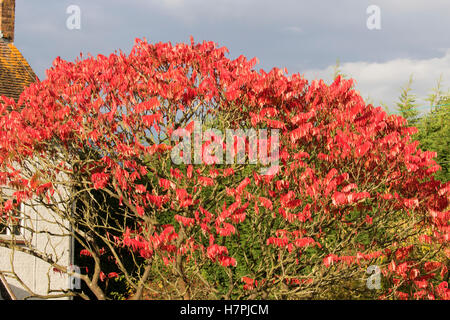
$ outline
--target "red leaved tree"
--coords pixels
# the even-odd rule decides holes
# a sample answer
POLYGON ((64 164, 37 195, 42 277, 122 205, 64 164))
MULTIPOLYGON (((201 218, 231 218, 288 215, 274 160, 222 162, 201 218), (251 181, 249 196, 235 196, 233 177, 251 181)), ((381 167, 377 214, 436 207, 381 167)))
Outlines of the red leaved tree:
MULTIPOLYGON (((410 140, 416 129, 409 127, 404 119, 396 115, 389 116, 380 107, 368 106, 353 88, 352 81, 338 78, 329 86, 322 81, 309 83, 300 74, 289 75, 277 68, 268 73, 252 69, 256 62, 242 56, 232 61, 226 57, 227 49, 210 42, 172 45, 168 43, 149 44, 146 41, 137 41, 130 54, 119 53, 82 59, 70 63, 57 58, 45 79, 25 90, 18 103, 4 98, 0 104, 0 183, 16 190, 13 202, 8 202, 1 208, 4 219, 23 201, 46 209, 75 238, 83 254, 92 260, 93 268, 80 276, 98 299, 115 297, 110 280, 125 284, 126 292, 121 297, 137 298, 314 299, 314 298, 450 299, 448 288, 450 184, 434 180, 432 173, 439 169, 433 159, 437 155, 420 150, 417 142, 410 140), (203 131, 209 127, 224 132, 227 129, 279 129, 279 152, 275 156, 279 162, 274 171, 262 176, 261 169, 265 164, 220 161, 220 153, 214 153, 212 164, 188 162, 191 149, 183 149, 181 163, 172 159, 178 143, 172 137, 183 128, 185 134, 194 134, 195 122, 201 123, 203 131), (381 272, 378 279, 366 273, 370 265, 381 272)), ((60 272, 71 272, 32 246, 14 248, 45 260, 60 272)), ((224 145, 226 151, 237 152, 237 141, 226 150, 225 136, 208 139, 202 136, 200 154, 204 156, 211 142, 224 145)), ((248 135, 245 151, 253 147, 248 135)), ((273 135, 264 142, 273 147, 273 135)))

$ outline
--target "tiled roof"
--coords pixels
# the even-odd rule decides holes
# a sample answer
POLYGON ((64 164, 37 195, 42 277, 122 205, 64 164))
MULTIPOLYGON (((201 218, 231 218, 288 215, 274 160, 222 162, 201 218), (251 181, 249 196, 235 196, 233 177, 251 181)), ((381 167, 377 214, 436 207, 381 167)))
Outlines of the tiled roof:
POLYGON ((31 67, 13 43, 4 41, 0 39, 0 96, 4 95, 17 101, 24 88, 30 85, 31 83, 36 81, 36 76, 31 67))

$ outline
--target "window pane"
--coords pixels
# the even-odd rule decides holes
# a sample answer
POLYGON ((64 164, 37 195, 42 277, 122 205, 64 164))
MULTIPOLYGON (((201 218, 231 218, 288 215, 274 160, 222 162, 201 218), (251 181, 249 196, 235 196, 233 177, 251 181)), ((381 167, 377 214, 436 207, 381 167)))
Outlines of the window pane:
POLYGON ((0 235, 6 235, 7 233, 7 229, 6 225, 0 223, 0 235))
POLYGON ((21 235, 21 231, 20 224, 13 224, 15 225, 11 225, 11 234, 17 235, 21 235))
POLYGON ((14 235, 18 236, 21 235, 21 222, 23 218, 21 212, 21 206, 17 206, 19 207, 12 209, 15 210, 6 214, 10 216, 3 216, 2 221, 4 223, 0 223, 0 235, 14 235))

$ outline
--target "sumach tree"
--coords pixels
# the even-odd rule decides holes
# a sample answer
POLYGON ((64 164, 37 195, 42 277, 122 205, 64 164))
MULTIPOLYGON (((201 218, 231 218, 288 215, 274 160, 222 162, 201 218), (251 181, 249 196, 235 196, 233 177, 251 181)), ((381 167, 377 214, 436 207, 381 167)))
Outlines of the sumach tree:
MULTIPOLYGON (((411 137, 417 130, 407 126, 404 117, 386 114, 381 108, 366 104, 352 86, 352 81, 337 77, 330 86, 321 81, 309 82, 298 74, 288 76, 286 72, 275 68, 269 72, 253 70, 257 59, 247 60, 243 55, 232 61, 226 57, 227 49, 210 42, 196 43, 191 39, 191 44, 150 43, 138 40, 128 56, 121 52, 108 56, 87 57, 71 62, 56 58, 44 81, 32 85, 24 91, 17 103, 4 97, 0 104, 0 183, 16 190, 13 200, 2 206, 2 219, 6 219, 22 201, 46 207, 76 240, 82 254, 93 267, 79 276, 91 292, 66 292, 86 298, 93 294, 98 299, 122 298, 137 299, 311 299, 330 298, 449 299, 448 279, 449 247, 449 207, 450 184, 435 180, 433 173, 440 169, 435 161, 436 153, 421 151, 411 137), (279 168, 268 175, 260 175, 261 164, 226 164, 217 160, 212 164, 173 163, 171 153, 176 144, 171 138, 180 128, 192 134, 195 121, 212 125, 219 130, 244 128, 280 130, 279 168), (381 271, 379 290, 366 286, 368 266, 377 266, 381 271)), ((16 250, 25 251, 47 261, 59 272, 72 272, 39 252, 39 248, 15 246, 16 250)), ((201 143, 204 154, 211 143, 212 139, 201 143)))

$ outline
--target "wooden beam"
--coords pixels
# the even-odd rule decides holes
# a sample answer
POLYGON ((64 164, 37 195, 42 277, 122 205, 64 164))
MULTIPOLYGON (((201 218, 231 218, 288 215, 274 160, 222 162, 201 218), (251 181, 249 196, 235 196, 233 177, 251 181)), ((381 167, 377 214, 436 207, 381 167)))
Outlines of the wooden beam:
POLYGON ((6 297, 2 297, 6 300, 17 300, 17 298, 14 293, 11 289, 4 276, 3 273, 0 272, 0 286, 3 288, 0 288, 1 289, 5 289, 0 291, 2 291, 3 294, 4 291, 6 292, 8 296, 6 297))

